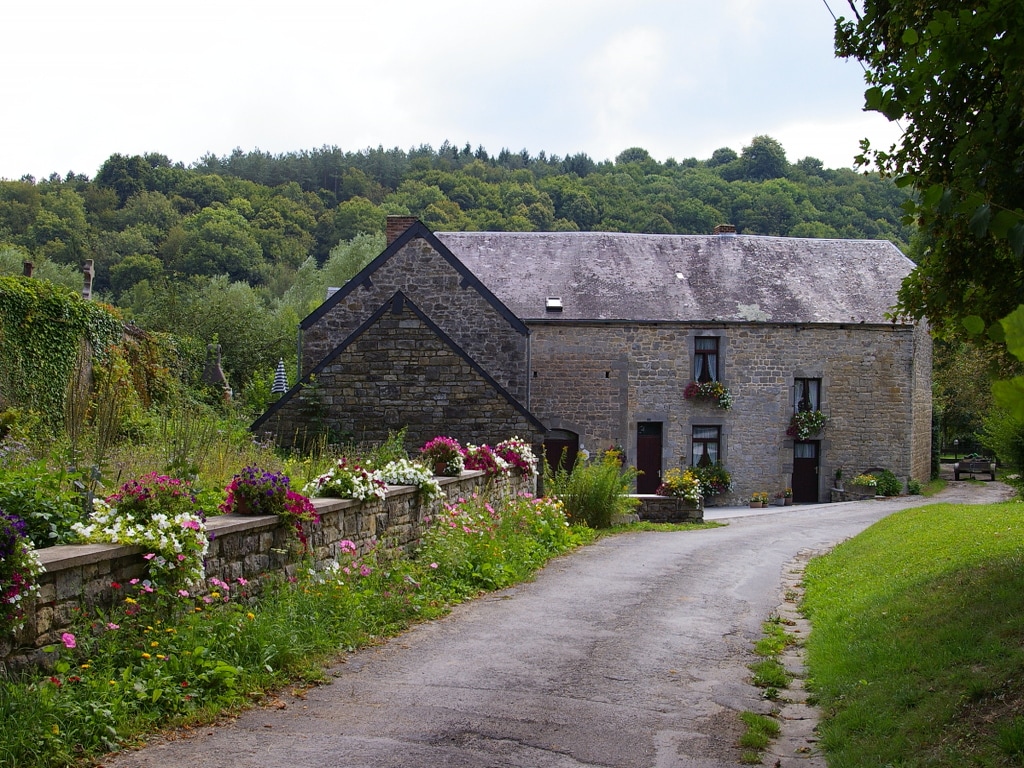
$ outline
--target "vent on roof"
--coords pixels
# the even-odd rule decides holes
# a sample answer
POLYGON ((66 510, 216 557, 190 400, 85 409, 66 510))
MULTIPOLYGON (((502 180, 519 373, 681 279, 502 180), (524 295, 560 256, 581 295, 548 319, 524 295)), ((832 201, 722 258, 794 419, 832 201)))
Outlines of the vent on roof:
POLYGON ((551 312, 560 312, 563 310, 563 306, 561 297, 548 297, 546 300, 546 311, 551 312))

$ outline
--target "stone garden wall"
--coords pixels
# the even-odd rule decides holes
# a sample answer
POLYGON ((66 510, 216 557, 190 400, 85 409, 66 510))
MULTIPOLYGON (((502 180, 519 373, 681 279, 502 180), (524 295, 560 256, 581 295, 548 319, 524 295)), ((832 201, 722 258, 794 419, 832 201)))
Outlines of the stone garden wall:
MULTIPOLYGON (((16 639, 0 638, 0 661, 18 662, 35 656, 41 647, 58 641, 62 632, 70 629, 79 608, 108 608, 125 595, 112 587, 112 582, 127 584, 132 578, 146 578, 145 550, 135 546, 90 544, 52 547, 38 551, 45 570, 40 579, 40 594, 29 608, 27 626, 16 639)), ((313 499, 322 522, 312 530, 309 540, 312 557, 320 566, 334 559, 339 541, 349 538, 363 553, 375 545, 411 552, 424 532, 426 522, 444 501, 440 499, 424 505, 414 487, 391 487, 385 501, 368 503, 339 499, 313 499)), ((249 580, 256 589, 263 578, 293 573, 303 557, 276 516, 241 516, 232 514, 210 517, 207 526, 212 538, 206 561, 206 576, 233 582, 240 577, 249 580)), ((536 490, 533 479, 516 477, 488 478, 481 471, 464 472, 460 478, 437 478, 448 501, 486 492, 494 499, 536 490)))

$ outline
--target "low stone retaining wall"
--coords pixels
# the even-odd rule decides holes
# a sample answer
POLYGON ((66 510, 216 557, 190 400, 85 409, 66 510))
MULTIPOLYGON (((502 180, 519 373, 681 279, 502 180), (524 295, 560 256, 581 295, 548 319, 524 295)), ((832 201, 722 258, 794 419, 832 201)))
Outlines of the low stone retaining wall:
POLYGON ((689 502, 681 498, 661 496, 652 494, 638 494, 631 497, 640 500, 640 505, 636 508, 636 513, 641 520, 656 522, 672 522, 676 523, 691 522, 702 522, 704 517, 703 504, 689 502))
MULTIPOLYGON (((38 551, 45 571, 39 578, 40 593, 28 607, 26 626, 16 638, 0 638, 0 662, 24 660, 38 654, 37 649, 59 641, 61 633, 71 628, 76 612, 84 608, 109 608, 124 596, 111 586, 114 582, 126 584, 133 578, 145 578, 146 564, 143 547, 108 544, 63 545, 38 551)), ((486 493, 493 499, 536 492, 533 478, 509 477, 487 478, 482 471, 466 471, 459 477, 438 477, 445 497, 424 505, 415 487, 389 487, 386 500, 368 503, 345 499, 313 499, 321 522, 309 532, 310 555, 320 566, 335 559, 338 541, 351 539, 362 553, 376 546, 410 552, 420 540, 427 521, 440 509, 441 502, 486 493)), ((210 517, 206 525, 212 539, 205 562, 207 576, 233 582, 242 577, 258 587, 260 580, 271 574, 292 574, 303 557, 277 516, 242 516, 232 514, 210 517)))

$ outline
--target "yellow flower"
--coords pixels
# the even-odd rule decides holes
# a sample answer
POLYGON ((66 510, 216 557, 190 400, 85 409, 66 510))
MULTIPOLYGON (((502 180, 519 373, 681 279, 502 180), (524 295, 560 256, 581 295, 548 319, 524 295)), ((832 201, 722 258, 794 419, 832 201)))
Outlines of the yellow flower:
POLYGON ((137 604, 136 600, 130 597, 125 597, 125 602, 132 605, 137 604))
POLYGON ((151 657, 151 655, 149 653, 143 652, 141 655, 143 659, 150 659, 151 657))
POLYGON ((109 685, 113 686, 117 685, 116 681, 114 680, 109 680, 108 683, 109 685))
POLYGON ((159 646, 159 642, 156 641, 152 641, 149 646, 154 648, 159 646))
POLYGON ((90 668, 91 665, 88 663, 83 663, 80 668, 82 669, 86 669, 90 668))
POLYGON ((211 598, 215 599, 219 599, 220 597, 220 593, 215 591, 210 593, 211 598))
POLYGON ((254 613, 250 612, 246 613, 247 619, 251 621, 255 619, 255 617, 254 613))

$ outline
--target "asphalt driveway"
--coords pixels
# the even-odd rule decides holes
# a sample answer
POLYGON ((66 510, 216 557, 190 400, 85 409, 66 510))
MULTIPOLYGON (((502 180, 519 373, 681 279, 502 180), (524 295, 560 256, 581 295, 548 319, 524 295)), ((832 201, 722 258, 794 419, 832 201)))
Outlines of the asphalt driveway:
MULTIPOLYGON (((760 635, 760 624, 781 603, 783 570, 800 552, 824 550, 896 510, 923 503, 919 498, 768 508, 755 515, 744 509, 709 510, 707 517, 729 523, 726 527, 692 532, 627 534, 611 537, 550 563, 532 582, 459 606, 447 618, 417 627, 382 646, 354 653, 330 671, 332 683, 298 695, 282 695, 269 706, 252 710, 227 723, 154 739, 147 748, 106 759, 107 768, 293 768, 478 767, 566 768, 582 766, 732 768, 739 765, 737 712, 768 709, 748 680, 752 644, 760 635)), ((1005 499, 1010 491, 999 483, 954 483, 940 500, 984 502, 1005 499)))

